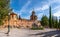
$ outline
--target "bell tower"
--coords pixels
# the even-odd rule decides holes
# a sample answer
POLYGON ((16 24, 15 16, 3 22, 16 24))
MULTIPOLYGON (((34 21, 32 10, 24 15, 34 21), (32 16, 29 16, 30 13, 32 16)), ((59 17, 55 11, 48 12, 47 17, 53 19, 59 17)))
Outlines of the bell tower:
POLYGON ((32 14, 30 17, 30 20, 34 21, 37 20, 37 16, 35 15, 35 11, 33 9, 32 14))

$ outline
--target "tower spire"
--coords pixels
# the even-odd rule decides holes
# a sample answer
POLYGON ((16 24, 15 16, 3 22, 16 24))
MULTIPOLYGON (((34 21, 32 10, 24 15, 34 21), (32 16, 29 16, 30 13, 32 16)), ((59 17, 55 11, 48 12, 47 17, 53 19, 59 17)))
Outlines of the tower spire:
POLYGON ((37 20, 37 16, 35 14, 34 7, 33 9, 31 17, 30 15, 30 20, 37 20))
POLYGON ((34 7, 33 10, 34 12, 34 7))
POLYGON ((35 15, 35 12, 33 7, 32 14, 33 15, 35 15))

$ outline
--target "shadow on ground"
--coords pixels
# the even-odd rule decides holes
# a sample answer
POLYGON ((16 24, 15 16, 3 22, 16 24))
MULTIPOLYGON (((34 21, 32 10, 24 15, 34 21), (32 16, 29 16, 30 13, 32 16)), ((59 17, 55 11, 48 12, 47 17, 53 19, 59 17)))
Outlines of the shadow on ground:
POLYGON ((38 33, 34 34, 31 34, 28 36, 32 36, 35 35, 33 36, 41 35, 45 35, 41 37, 50 37, 56 35, 55 37, 60 37, 60 30, 55 30, 55 31, 43 32, 38 33))

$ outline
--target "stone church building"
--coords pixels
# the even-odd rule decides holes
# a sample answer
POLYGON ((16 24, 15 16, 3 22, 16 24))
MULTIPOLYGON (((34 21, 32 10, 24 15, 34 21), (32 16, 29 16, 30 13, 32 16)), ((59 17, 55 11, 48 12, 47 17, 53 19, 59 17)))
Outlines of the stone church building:
POLYGON ((4 21, 4 25, 2 26, 7 27, 9 23, 10 27, 15 27, 28 28, 32 28, 33 23, 35 23, 39 28, 40 24, 41 26, 40 21, 37 20, 37 16, 35 15, 35 11, 33 10, 29 20, 27 19, 23 19, 19 16, 18 18, 18 15, 12 12, 12 14, 11 12, 9 16, 9 20, 8 22, 8 17, 7 15, 4 21))

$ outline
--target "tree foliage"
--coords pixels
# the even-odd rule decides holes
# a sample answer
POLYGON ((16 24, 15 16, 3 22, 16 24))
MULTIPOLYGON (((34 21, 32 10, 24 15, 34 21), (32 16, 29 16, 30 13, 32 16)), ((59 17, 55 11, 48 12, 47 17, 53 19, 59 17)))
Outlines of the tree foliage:
POLYGON ((49 8, 49 18, 48 20, 47 16, 43 16, 41 20, 42 27, 43 26, 47 26, 51 28, 60 28, 60 18, 58 23, 58 18, 57 17, 52 15, 51 10, 51 5, 49 8))
POLYGON ((55 18, 51 21, 53 21, 52 24, 53 29, 54 28, 58 28, 58 21, 57 17, 53 17, 55 18))
POLYGON ((47 27, 49 24, 48 17, 46 16, 42 16, 41 21, 42 26, 47 27))
POLYGON ((0 25, 4 24, 3 23, 3 21, 8 14, 9 10, 9 4, 10 0, 0 0, 0 25))
POLYGON ((60 18, 59 21, 58 27, 60 30, 60 18))

